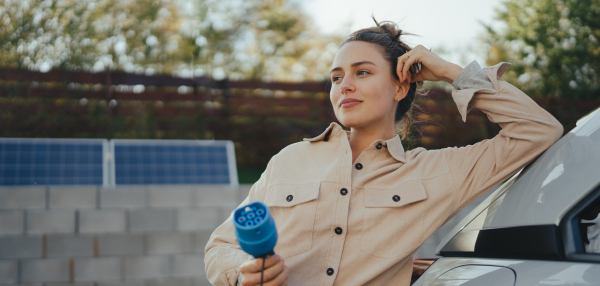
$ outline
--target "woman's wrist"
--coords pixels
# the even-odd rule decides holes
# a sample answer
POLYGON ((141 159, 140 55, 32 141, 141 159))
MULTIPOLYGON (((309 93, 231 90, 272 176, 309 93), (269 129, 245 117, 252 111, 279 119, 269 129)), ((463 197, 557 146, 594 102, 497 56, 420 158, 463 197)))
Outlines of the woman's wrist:
POLYGON ((442 79, 448 83, 452 84, 453 82, 460 73, 462 72, 463 68, 455 64, 448 62, 448 65, 444 78, 442 79))

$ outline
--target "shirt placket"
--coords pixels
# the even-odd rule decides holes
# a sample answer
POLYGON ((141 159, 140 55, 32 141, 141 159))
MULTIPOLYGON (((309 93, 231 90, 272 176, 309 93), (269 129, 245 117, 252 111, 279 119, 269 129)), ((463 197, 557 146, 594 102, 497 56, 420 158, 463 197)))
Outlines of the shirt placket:
POLYGON ((338 273, 339 267, 341 263, 342 255, 347 233, 348 225, 348 219, 350 204, 350 200, 352 192, 352 169, 347 167, 352 165, 352 153, 347 138, 343 138, 341 144, 342 155, 344 159, 339 161, 339 165, 335 166, 340 174, 341 181, 338 184, 337 194, 333 203, 333 218, 331 228, 331 237, 326 257, 326 268, 323 270, 325 279, 322 285, 333 285, 338 273))

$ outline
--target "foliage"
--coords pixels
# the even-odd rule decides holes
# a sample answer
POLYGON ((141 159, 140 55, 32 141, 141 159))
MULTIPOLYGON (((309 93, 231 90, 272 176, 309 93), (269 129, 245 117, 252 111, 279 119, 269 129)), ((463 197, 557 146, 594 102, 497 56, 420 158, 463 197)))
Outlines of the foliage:
POLYGON ((504 77, 530 94, 548 97, 557 97, 567 99, 591 99, 598 98, 600 94, 600 32, 600 0, 508 0, 503 3, 502 9, 497 10, 497 19, 503 23, 504 27, 496 30, 488 26, 486 40, 489 45, 489 51, 487 61, 490 65, 503 61, 511 62, 513 66, 504 77))
POLYGON ((177 12, 173 4, 151 0, 62 0, 58 1, 44 0, 27 0, 23 1, 3 0, 0 5, 1 15, 0 21, 4 24, 0 29, 0 64, 4 66, 19 67, 45 71, 55 68, 72 70, 101 71, 107 68, 114 69, 118 68, 130 71, 148 71, 170 69, 170 60, 176 60, 178 56, 177 12))
POLYGON ((120 69, 129 72, 152 74, 159 72, 173 73, 180 76, 207 75, 220 79, 226 77, 234 79, 255 78, 270 80, 322 80, 327 78, 327 69, 337 48, 338 37, 320 35, 296 4, 283 0, 179 0, 53 0, 0 0, 0 62, 1 66, 28 68, 34 70, 47 71, 53 68, 99 72, 105 69, 120 69))
POLYGON ((312 80, 321 81, 328 78, 328 68, 337 49, 337 44, 341 39, 337 36, 320 34, 315 27, 311 25, 307 15, 303 13, 296 3, 283 0, 226 0, 191 0, 183 3, 181 32, 187 40, 194 43, 194 50, 183 53, 188 55, 181 64, 178 70, 180 75, 209 75, 216 79, 226 77, 233 79, 251 78, 256 79, 284 81, 299 81, 312 80))

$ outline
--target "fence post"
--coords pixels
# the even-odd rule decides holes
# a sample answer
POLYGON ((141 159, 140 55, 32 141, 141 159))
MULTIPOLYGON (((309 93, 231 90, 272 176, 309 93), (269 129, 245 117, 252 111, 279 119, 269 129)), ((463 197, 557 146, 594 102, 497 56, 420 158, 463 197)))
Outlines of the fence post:
POLYGON ((107 68, 105 72, 105 77, 106 99, 106 104, 107 122, 105 132, 105 137, 109 139, 112 139, 112 121, 111 119, 112 115, 112 111, 110 105, 110 101, 113 97, 112 92, 112 76, 111 72, 109 68, 107 68))
POLYGON ((110 69, 107 69, 105 72, 105 80, 106 96, 106 100, 109 101, 112 99, 112 77, 110 69))
POLYGON ((232 111, 231 96, 232 94, 230 86, 229 79, 226 78, 218 82, 218 88, 222 90, 223 100, 223 104, 219 113, 220 121, 217 125, 219 130, 218 129, 218 134, 215 129, 215 139, 234 139, 229 136, 233 133, 231 129, 232 129, 231 122, 232 111))

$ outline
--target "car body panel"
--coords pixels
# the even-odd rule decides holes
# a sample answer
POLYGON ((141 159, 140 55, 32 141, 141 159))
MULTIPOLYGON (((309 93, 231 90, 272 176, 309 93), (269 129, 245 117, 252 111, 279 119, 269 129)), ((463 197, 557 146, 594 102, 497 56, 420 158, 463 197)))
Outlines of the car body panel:
POLYGON ((600 142, 600 108, 579 122, 578 126, 567 134, 552 146, 533 163, 524 170, 511 188, 504 198, 492 217, 488 216, 482 228, 496 228, 533 225, 558 224, 566 212, 597 185, 600 177, 600 142))
POLYGON ((440 280, 451 271, 458 268, 462 271, 453 273, 457 281, 462 279, 461 283, 449 283, 440 285, 486 285, 496 286, 513 285, 508 278, 510 277, 509 273, 504 270, 497 270, 500 268, 512 270, 516 275, 515 286, 547 285, 562 285, 579 286, 600 285, 600 264, 557 261, 525 260, 499 259, 459 258, 440 258, 412 285, 417 286, 432 286, 436 285, 436 280, 440 280), (495 271, 482 275, 482 266, 487 266, 489 270, 495 270, 495 271), (481 284, 472 284, 479 281, 485 277, 487 282, 481 284))
POLYGON ((561 220, 570 209, 593 190, 600 183, 600 124, 600 108, 578 121, 578 126, 564 136, 527 167, 512 177, 499 187, 494 192, 459 223, 442 241, 435 252, 439 255, 446 246, 459 245, 465 249, 475 251, 475 242, 479 238, 479 231, 530 226, 558 226, 561 220))
POLYGON ((600 126, 600 113, 597 113, 594 122, 597 126, 588 133, 580 132, 570 132, 562 138, 542 155, 528 168, 524 170, 511 188, 513 191, 508 191, 492 217, 487 217, 482 228, 498 228, 519 226, 551 224, 558 225, 564 215, 579 201, 597 186, 600 175, 600 126))
POLYGON ((433 281, 429 286, 452 286, 456 285, 469 286, 477 286, 481 285, 492 286, 499 286, 514 285, 516 277, 514 273, 510 268, 494 266, 478 265, 464 265, 452 269, 444 273, 433 281))

